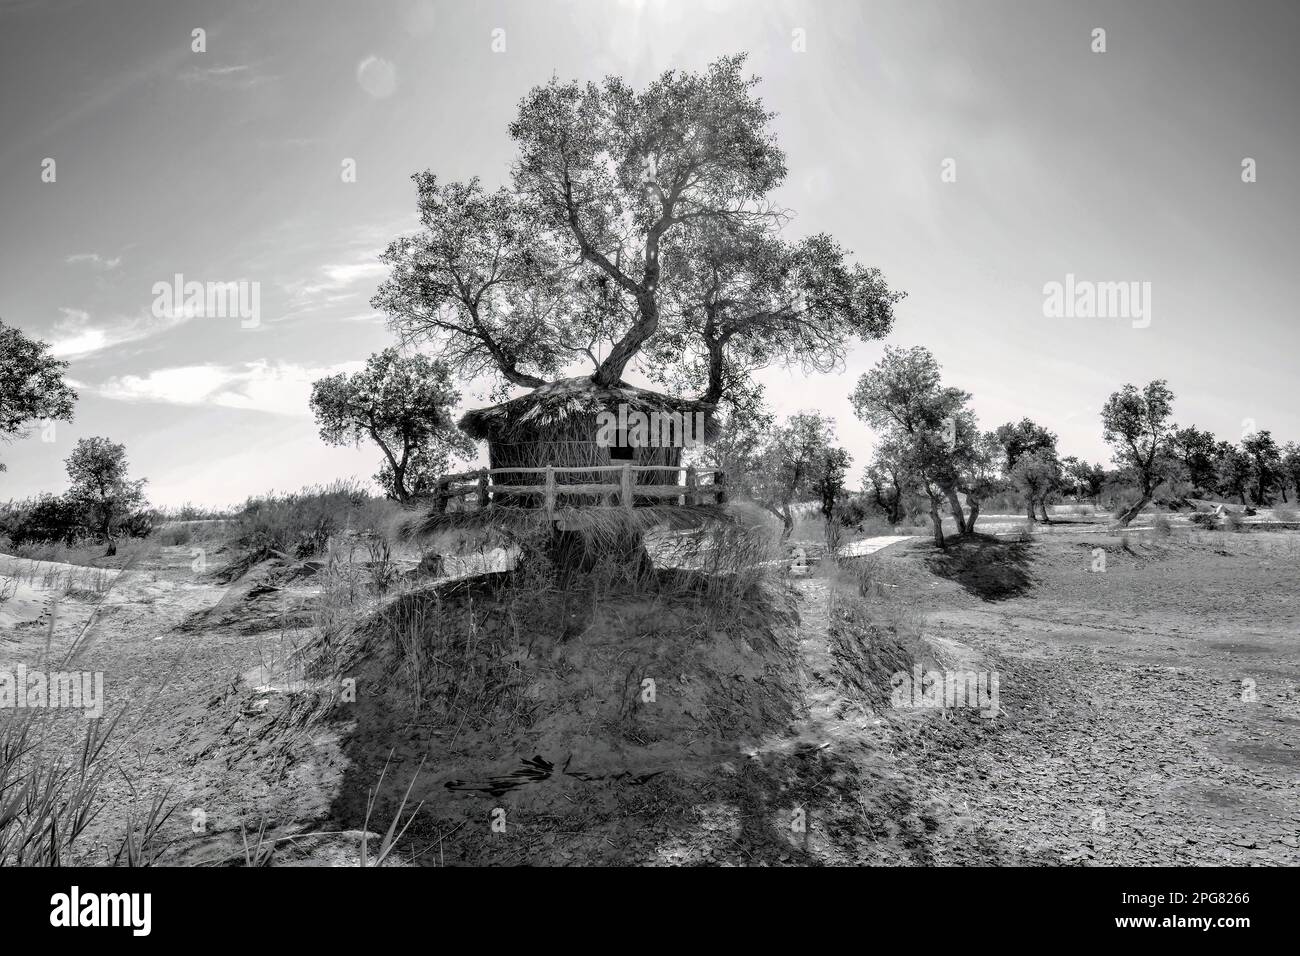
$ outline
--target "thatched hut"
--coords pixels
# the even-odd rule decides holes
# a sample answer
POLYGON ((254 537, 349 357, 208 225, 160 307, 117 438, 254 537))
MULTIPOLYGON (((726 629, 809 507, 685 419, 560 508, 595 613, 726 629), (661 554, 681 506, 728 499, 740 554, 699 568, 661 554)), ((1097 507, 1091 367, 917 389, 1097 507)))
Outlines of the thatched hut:
MULTIPOLYGON (((488 442, 490 469, 560 469, 554 479, 557 485, 591 484, 609 480, 609 472, 582 472, 581 468, 617 465, 680 467, 684 449, 717 437, 712 404, 672 396, 628 385, 602 387, 586 376, 548 383, 529 393, 494 406, 468 411, 459 425, 472 438, 488 442)), ((679 483, 674 471, 637 471, 634 482, 639 485, 679 483)), ((538 485, 537 475, 493 475, 492 485, 538 485)), ((530 504, 522 499, 512 504, 530 504)))

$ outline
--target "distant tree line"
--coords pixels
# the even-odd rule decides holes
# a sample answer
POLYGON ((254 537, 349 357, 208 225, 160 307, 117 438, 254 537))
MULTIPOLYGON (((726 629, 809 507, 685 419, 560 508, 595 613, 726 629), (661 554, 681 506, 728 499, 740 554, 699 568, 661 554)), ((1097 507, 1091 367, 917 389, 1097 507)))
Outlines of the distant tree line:
POLYGON ((1154 501, 1178 508, 1194 498, 1236 501, 1245 506, 1300 499, 1300 444, 1278 445, 1268 430, 1251 431, 1235 444, 1194 426, 1181 427, 1173 421, 1174 394, 1162 379, 1140 388, 1128 383, 1108 397, 1099 413, 1104 437, 1113 450, 1113 468, 1060 454, 1057 435, 1028 417, 983 431, 969 405, 970 393, 942 384, 940 366, 928 349, 887 347, 880 361, 859 379, 850 400, 857 416, 877 431, 877 441, 864 472, 861 494, 851 495, 844 479, 852 458, 836 444, 834 421, 816 412, 800 412, 780 424, 757 403, 733 407, 723 425, 721 438, 702 453, 709 464, 727 471, 729 484, 782 520, 784 538, 792 533, 794 505, 816 501, 826 522, 855 522, 874 515, 894 526, 928 517, 936 545, 945 546, 943 520, 950 516, 959 536, 973 534, 985 502, 1016 502, 1029 522, 1050 522, 1048 505, 1068 497, 1114 512, 1120 526, 1125 526, 1154 501))

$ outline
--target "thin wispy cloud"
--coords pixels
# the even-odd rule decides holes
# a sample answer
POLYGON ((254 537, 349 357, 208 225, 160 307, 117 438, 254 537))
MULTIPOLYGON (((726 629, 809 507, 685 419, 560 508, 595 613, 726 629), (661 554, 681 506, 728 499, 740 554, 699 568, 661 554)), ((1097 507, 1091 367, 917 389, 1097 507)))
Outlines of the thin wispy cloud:
POLYGON ((358 361, 318 367, 286 362, 257 361, 231 364, 201 364, 153 370, 143 375, 125 375, 111 378, 96 386, 88 386, 89 390, 103 398, 127 402, 149 402, 188 406, 206 405, 297 417, 310 416, 308 403, 312 381, 341 371, 354 372, 365 364, 358 361))
POLYGON ((80 253, 68 256, 65 261, 70 264, 88 264, 93 268, 100 271, 110 271, 118 268, 122 264, 121 256, 113 257, 103 256, 98 253, 80 253))
POLYGON ((277 80, 279 76, 261 73, 252 64, 236 64, 205 67, 193 66, 179 74, 181 81, 187 85, 194 86, 199 85, 228 90, 249 90, 277 80))
POLYGON ((380 281, 388 272, 388 267, 378 261, 377 252, 371 252, 355 261, 329 264, 319 267, 309 278, 290 280, 282 284, 288 294, 290 306, 295 309, 332 304, 349 300, 356 296, 373 294, 380 281))
POLYGON ((144 311, 133 317, 116 316, 104 321, 95 321, 87 310, 64 307, 59 310, 62 317, 56 321, 49 339, 52 355, 63 359, 80 358, 118 346, 143 340, 170 331, 195 317, 182 311, 175 311, 160 316, 144 311))

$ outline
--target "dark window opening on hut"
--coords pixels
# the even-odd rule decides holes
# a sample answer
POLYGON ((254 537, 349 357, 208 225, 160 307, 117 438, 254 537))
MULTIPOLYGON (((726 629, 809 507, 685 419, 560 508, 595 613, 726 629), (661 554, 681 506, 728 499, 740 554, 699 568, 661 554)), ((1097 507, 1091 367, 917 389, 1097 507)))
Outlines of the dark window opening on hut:
POLYGON ((611 461, 618 460, 634 460, 634 449, 628 442, 627 432, 620 429, 617 433, 617 443, 610 446, 609 453, 611 461))

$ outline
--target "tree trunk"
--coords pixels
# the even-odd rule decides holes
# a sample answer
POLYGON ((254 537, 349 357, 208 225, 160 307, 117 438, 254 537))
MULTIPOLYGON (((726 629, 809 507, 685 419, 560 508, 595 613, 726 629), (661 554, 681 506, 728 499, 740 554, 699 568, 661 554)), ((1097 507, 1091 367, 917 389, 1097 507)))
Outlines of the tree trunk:
POLYGON ((1046 523, 1050 523, 1051 520, 1047 511, 1044 497, 1039 500, 1039 504, 1042 520, 1046 523))
POLYGON ((613 347, 592 377, 599 386, 612 387, 619 382, 626 367, 639 351, 643 343, 653 336, 659 325, 659 309, 654 293, 642 291, 638 296, 638 317, 636 322, 613 347))
POLYGON ((942 518, 939 508, 939 502, 937 498, 931 496, 930 503, 930 514, 932 519, 934 542, 937 547, 941 549, 947 548, 942 527, 942 518))
POLYGON ((980 512, 980 500, 968 493, 967 500, 969 511, 967 519, 967 533, 973 535, 975 532, 976 522, 980 512))
POLYGON ((1027 518, 1030 524, 1036 523, 1036 517, 1034 511, 1034 501, 1032 496, 1027 496, 1027 518))
POLYGON ((771 503, 751 497, 752 501, 777 518, 782 522, 783 527, 780 539, 783 542, 789 538, 792 533, 794 522, 787 503, 783 503, 779 509, 771 503))
POLYGON ((1122 528, 1127 527, 1132 520, 1149 504, 1153 496, 1149 493, 1144 493, 1140 500, 1132 507, 1120 516, 1118 524, 1122 528))
POLYGON ((945 490, 954 518, 958 535, 963 536, 967 534, 967 524, 960 501, 955 486, 949 486, 945 490))

